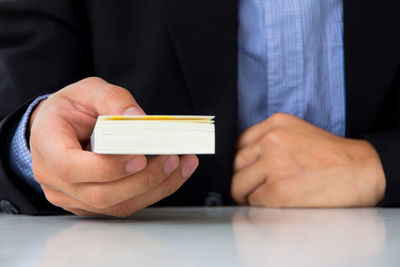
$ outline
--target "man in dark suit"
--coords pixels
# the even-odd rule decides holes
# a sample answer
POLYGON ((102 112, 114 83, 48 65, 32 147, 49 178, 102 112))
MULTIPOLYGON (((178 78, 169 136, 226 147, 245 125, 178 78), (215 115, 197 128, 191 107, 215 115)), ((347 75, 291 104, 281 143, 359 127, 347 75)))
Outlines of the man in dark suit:
POLYGON ((220 1, 140 0, 121 3, 116 1, 25 1, 0 2, 0 94, 2 122, 0 128, 1 161, 0 168, 0 197, 2 210, 31 214, 58 214, 66 210, 78 214, 104 214, 123 216, 150 205, 229 205, 234 203, 275 207, 322 207, 395 206, 400 204, 400 166, 397 155, 400 145, 399 75, 400 51, 399 3, 393 0, 379 1, 300 1, 303 5, 297 6, 287 1, 266 1, 258 8, 256 1, 220 1), (144 110, 148 114, 216 114, 216 156, 175 155, 154 157, 147 161, 144 156, 113 156, 97 155, 84 150, 97 116, 107 114, 143 114, 144 110), (30 141, 30 148, 23 151, 25 138, 30 141))

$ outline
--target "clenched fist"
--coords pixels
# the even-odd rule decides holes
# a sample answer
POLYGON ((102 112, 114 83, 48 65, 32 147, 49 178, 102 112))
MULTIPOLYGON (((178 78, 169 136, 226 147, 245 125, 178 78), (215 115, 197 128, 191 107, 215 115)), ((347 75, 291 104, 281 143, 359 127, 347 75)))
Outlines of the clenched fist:
POLYGON ((377 205, 383 198, 386 184, 383 169, 378 154, 368 141, 344 138, 337 136, 310 124, 294 116, 278 112, 266 120, 250 128, 241 135, 238 141, 238 149, 234 164, 234 173, 231 190, 233 198, 240 204, 245 204, 274 207, 348 207, 371 206, 377 205))

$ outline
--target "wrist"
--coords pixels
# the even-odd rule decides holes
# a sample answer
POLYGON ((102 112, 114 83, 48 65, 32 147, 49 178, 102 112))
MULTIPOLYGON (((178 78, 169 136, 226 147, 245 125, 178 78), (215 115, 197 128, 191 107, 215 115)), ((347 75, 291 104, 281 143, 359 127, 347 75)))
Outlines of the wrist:
MULTIPOLYGON (((40 108, 46 100, 47 99, 42 99, 44 100, 40 100, 40 101, 34 108, 29 118, 29 119, 26 131, 26 139, 29 140, 30 138, 31 129, 35 118, 36 117, 38 112, 40 108)), ((29 142, 28 143, 29 145, 29 142)))
POLYGON ((356 182, 356 187, 361 207, 362 206, 377 206, 383 199, 386 187, 386 180, 382 164, 379 155, 372 145, 368 141, 362 140, 351 140, 356 145, 352 146, 347 146, 350 150, 352 160, 352 164, 354 167, 354 178, 356 182))

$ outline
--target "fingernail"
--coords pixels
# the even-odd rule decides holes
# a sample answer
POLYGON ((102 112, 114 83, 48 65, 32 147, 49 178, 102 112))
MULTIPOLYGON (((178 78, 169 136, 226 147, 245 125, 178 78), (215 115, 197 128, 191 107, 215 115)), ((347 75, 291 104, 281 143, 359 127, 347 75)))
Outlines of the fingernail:
POLYGON ((179 160, 178 156, 169 155, 171 156, 166 157, 168 158, 164 161, 164 165, 163 168, 165 176, 169 176, 178 166, 179 164, 179 160))
POLYGON ((126 167, 125 168, 127 173, 134 173, 139 171, 145 168, 146 164, 146 162, 143 157, 135 157, 131 159, 126 163, 126 167))
POLYGON ((123 112, 123 115, 146 115, 143 110, 137 107, 131 107, 127 109, 123 112))
POLYGON ((196 158, 190 157, 192 158, 188 158, 183 162, 182 167, 182 176, 185 178, 187 178, 191 176, 197 167, 198 165, 198 161, 196 158))

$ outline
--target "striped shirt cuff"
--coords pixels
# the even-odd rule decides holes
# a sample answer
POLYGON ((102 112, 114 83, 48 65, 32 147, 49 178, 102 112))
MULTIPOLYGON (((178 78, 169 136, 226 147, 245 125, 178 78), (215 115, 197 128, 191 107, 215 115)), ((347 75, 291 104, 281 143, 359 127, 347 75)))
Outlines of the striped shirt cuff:
POLYGON ((34 178, 32 167, 32 161, 30 151, 27 143, 26 136, 26 131, 30 116, 33 110, 39 102, 49 97, 51 94, 48 94, 37 97, 30 105, 20 121, 12 139, 10 145, 9 161, 9 165, 14 172, 31 186, 35 191, 39 193, 43 193, 41 188, 34 178))

